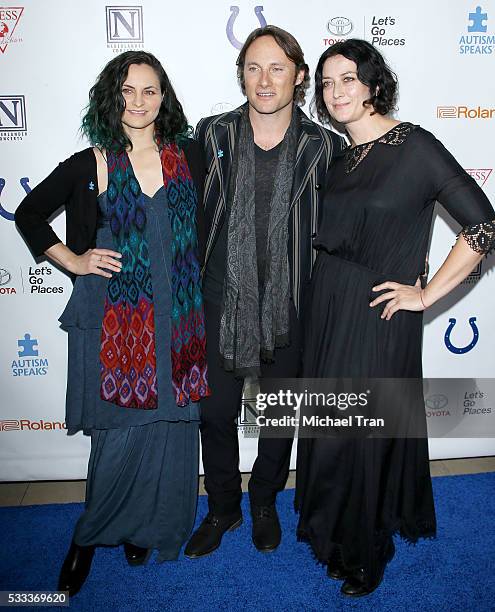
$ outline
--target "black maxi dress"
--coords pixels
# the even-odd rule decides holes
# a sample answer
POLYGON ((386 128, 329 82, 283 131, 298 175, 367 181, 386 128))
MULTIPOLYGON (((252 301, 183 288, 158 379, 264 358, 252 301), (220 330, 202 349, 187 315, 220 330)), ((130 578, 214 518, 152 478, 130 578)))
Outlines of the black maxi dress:
MULTIPOLYGON (((379 139, 347 150, 329 169, 320 225, 314 244, 318 252, 310 288, 302 376, 310 378, 370 377, 421 378, 422 312, 399 311, 388 321, 379 318, 385 303, 371 309, 369 304, 376 295, 371 288, 387 280, 413 285, 424 270, 434 203, 438 200, 462 227, 469 245, 477 252, 488 252, 495 238, 495 213, 484 193, 431 133, 409 123, 400 123, 379 139)), ((298 538, 309 542, 318 560, 326 564, 339 551, 347 569, 365 568, 370 585, 379 577, 381 559, 392 534, 396 532, 410 541, 435 535, 436 525, 426 438, 300 438, 298 444, 296 508, 300 514, 298 538)), ((417 414, 425 420, 424 403, 418 397, 417 414)))

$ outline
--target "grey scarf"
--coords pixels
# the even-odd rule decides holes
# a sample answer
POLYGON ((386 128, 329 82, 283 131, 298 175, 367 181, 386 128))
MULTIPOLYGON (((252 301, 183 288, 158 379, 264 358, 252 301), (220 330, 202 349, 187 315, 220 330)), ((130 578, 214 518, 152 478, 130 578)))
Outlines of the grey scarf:
POLYGON ((297 111, 293 109, 291 122, 281 145, 270 204, 264 284, 260 293, 258 285, 255 221, 255 160, 254 137, 249 118, 248 105, 246 105, 239 124, 238 137, 231 173, 227 203, 228 227, 226 276, 224 282, 219 347, 225 369, 240 377, 257 376, 260 372, 260 361, 272 361, 275 348, 289 345, 289 300, 288 223, 297 141, 297 111))

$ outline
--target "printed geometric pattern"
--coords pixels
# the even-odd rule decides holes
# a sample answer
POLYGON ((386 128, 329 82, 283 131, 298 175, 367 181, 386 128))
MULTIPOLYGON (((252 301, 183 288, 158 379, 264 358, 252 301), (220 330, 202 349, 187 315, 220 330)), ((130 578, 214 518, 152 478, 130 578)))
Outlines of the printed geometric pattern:
POLYGON ((206 340, 202 296, 200 284, 200 271, 196 225, 197 194, 184 152, 175 145, 163 146, 161 157, 165 189, 167 194, 169 218, 172 230, 172 265, 171 269, 172 287, 172 336, 171 349, 173 390, 177 406, 184 406, 210 394, 207 382, 206 340))
MULTIPOLYGON (((122 253, 122 269, 109 280, 102 327, 100 357, 102 399, 124 407, 154 410, 158 406, 153 295, 148 245, 146 238, 146 214, 143 195, 126 152, 116 154, 108 152, 108 182, 107 193, 108 211, 115 249, 122 253)), ((169 209, 168 214, 172 232, 171 254, 172 302, 171 341, 172 384, 175 401, 179 407, 211 394, 207 382, 206 343, 196 228, 197 194, 184 153, 175 145, 163 145, 161 152, 162 171, 169 209)))
POLYGON ((153 295, 148 245, 146 238, 146 215, 143 196, 126 152, 117 155, 107 151, 108 176, 107 199, 108 211, 115 250, 122 253, 122 269, 109 280, 102 325, 100 359, 101 371, 101 381, 100 394, 102 399, 127 408, 154 409, 158 406, 153 295))

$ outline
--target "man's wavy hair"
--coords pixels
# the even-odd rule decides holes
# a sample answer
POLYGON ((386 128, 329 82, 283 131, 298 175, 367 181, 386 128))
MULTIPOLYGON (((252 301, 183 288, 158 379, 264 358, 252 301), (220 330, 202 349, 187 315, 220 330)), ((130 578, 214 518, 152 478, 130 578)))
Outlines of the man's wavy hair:
POLYGON ((122 87, 127 77, 129 68, 133 64, 145 64, 153 68, 158 77, 163 98, 158 114, 155 120, 155 140, 162 142, 178 142, 187 137, 190 131, 184 112, 165 71, 158 59, 150 53, 143 51, 127 51, 115 57, 103 68, 89 94, 89 102, 82 120, 81 130, 93 146, 117 152, 132 148, 132 144, 124 131, 121 118, 125 108, 125 102, 122 92, 122 87))
POLYGON ((386 63, 383 57, 377 49, 367 41, 358 39, 348 39, 336 43, 329 47, 320 57, 315 73, 315 92, 311 107, 312 115, 316 110, 316 114, 321 124, 331 124, 331 118, 323 98, 323 85, 322 80, 324 63, 328 58, 341 55, 357 64, 357 79, 369 88, 370 98, 362 104, 373 108, 372 114, 386 115, 396 108, 396 104, 398 92, 398 84, 397 77, 386 63))
POLYGON ((264 36, 272 36, 288 58, 295 64, 295 79, 300 70, 304 70, 304 77, 302 82, 295 87, 293 99, 296 104, 300 106, 304 105, 306 91, 309 87, 310 83, 309 67, 305 62, 303 51, 295 38, 288 32, 274 25, 268 25, 264 27, 256 29, 248 36, 240 52, 236 62, 237 68, 237 76, 243 94, 245 95, 245 84, 244 75, 245 59, 246 53, 251 44, 257 39, 264 36))

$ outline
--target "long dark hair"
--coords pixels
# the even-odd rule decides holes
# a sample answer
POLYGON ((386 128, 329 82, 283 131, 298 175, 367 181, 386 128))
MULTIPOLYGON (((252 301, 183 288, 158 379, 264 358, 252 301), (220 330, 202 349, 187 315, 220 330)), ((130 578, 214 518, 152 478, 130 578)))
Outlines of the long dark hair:
POLYGON ((324 102, 322 76, 324 63, 328 58, 340 55, 356 63, 358 80, 369 88, 370 98, 362 104, 373 107, 373 113, 384 115, 395 109, 398 92, 398 84, 397 77, 387 64, 379 51, 367 41, 358 39, 349 39, 335 43, 329 47, 320 57, 315 73, 315 92, 311 107, 312 115, 316 111, 317 116, 321 123, 326 124, 331 123, 331 118, 324 102))
POLYGON ((272 36, 288 58, 295 64, 295 78, 301 69, 304 71, 303 81, 295 87, 294 94, 294 100, 297 105, 302 106, 305 101, 305 93, 308 88, 310 83, 309 68, 305 61, 303 52, 295 37, 288 32, 274 25, 266 25, 268 26, 256 29, 249 34, 239 54, 237 61, 237 74, 243 95, 245 92, 244 69, 246 52, 252 43, 257 39, 263 36, 272 36))
POLYGON ((106 65, 97 78, 96 82, 89 92, 89 102, 82 120, 81 130, 93 146, 119 152, 133 146, 123 129, 121 119, 125 106, 125 101, 122 94, 122 87, 127 77, 129 67, 133 64, 145 64, 153 68, 158 77, 163 98, 158 114, 155 120, 155 138, 163 142, 179 142, 189 134, 190 130, 181 105, 177 98, 169 79, 163 67, 156 57, 150 53, 143 51, 127 51, 115 57, 106 65))

